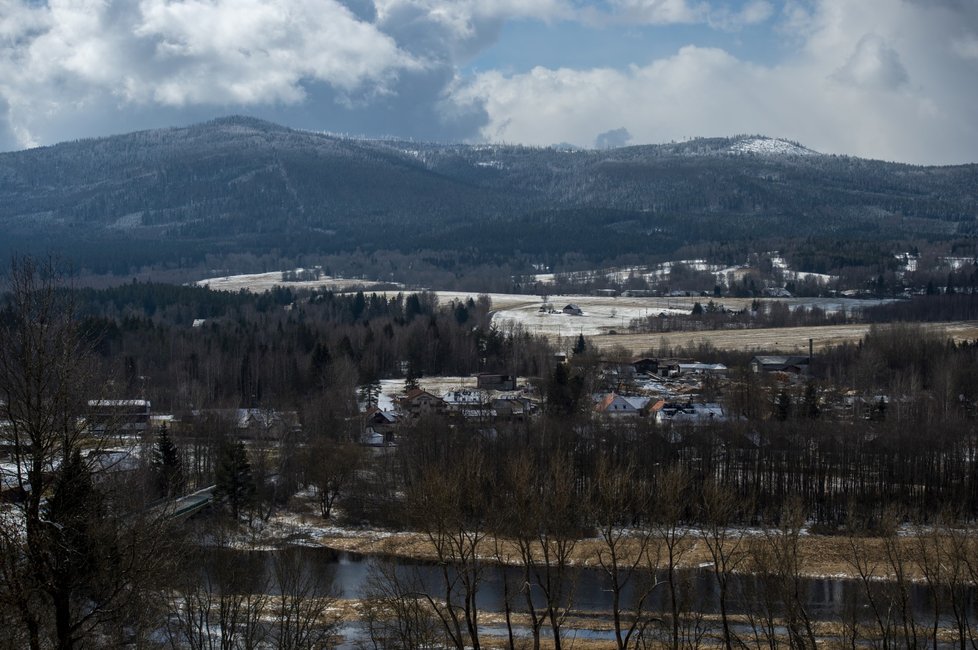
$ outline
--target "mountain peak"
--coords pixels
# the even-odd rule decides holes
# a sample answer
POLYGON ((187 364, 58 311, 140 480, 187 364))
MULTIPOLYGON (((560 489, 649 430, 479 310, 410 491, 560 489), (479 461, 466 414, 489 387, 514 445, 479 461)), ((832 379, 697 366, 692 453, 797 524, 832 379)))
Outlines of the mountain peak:
POLYGON ((242 115, 231 115, 223 117, 217 118, 198 125, 204 127, 210 126, 223 127, 243 128, 250 130, 265 132, 282 132, 292 130, 287 127, 255 117, 242 115))
POLYGON ((738 154, 750 154, 770 156, 803 156, 820 155, 816 151, 806 148, 798 143, 783 139, 760 136, 738 136, 727 149, 727 153, 738 154))

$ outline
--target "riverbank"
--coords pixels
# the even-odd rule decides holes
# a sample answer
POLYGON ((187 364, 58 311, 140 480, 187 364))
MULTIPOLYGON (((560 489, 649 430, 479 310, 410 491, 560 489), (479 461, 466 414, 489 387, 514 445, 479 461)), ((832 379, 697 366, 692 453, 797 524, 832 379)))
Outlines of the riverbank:
MULTIPOLYGON (((332 521, 322 520, 310 495, 298 495, 288 510, 277 513, 261 528, 239 536, 235 546, 249 550, 268 550, 290 545, 318 546, 365 555, 384 555, 415 560, 437 560, 436 550, 423 533, 341 525, 332 521)), ((897 565, 906 580, 921 581, 925 578, 918 564, 909 560, 921 555, 922 549, 933 542, 933 533, 928 529, 904 529, 893 539, 816 534, 803 530, 797 539, 799 576, 809 578, 860 579, 860 567, 874 579, 894 579, 897 572, 891 557, 903 558, 903 565, 897 565)), ((736 572, 752 572, 757 551, 778 532, 756 528, 741 528, 728 531, 726 549, 734 555, 736 572)), ((700 529, 688 529, 676 567, 684 570, 712 566, 712 555, 700 529)), ((486 536, 479 545, 479 556, 484 560, 514 565, 522 563, 514 543, 486 536)), ((599 554, 608 552, 601 538, 578 539, 573 548, 572 564, 581 567, 599 567, 599 554)), ((657 554, 664 561, 665 549, 654 536, 650 548, 652 558, 657 554)))

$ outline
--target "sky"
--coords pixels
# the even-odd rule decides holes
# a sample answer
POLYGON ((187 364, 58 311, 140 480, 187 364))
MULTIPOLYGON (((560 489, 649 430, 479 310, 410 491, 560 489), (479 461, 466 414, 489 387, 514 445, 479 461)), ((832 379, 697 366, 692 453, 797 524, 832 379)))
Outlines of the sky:
POLYGON ((0 152, 143 129, 184 125, 233 114, 254 116, 297 128, 370 137, 395 137, 446 142, 483 142, 604 147, 675 141, 696 137, 760 134, 793 140, 817 151, 920 164, 978 163, 978 0, 0 0, 0 152))

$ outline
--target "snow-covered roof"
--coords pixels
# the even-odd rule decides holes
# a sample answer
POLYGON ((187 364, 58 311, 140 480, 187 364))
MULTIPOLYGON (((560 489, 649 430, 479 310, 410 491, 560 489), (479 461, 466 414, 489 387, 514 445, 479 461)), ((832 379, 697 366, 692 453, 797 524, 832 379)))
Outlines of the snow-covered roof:
POLYGON ((88 400, 88 407, 115 407, 128 406, 144 408, 148 408, 151 404, 149 400, 139 399, 99 399, 95 400, 88 400))
POLYGON ((595 407, 595 411, 608 414, 621 413, 633 413, 642 410, 649 402, 651 398, 644 396, 626 396, 610 393, 603 396, 596 396, 597 405, 595 407))
POLYGON ((713 372, 722 373, 727 371, 728 369, 724 364, 692 363, 680 363, 679 366, 681 372, 713 372))
POLYGON ((482 404, 488 401, 488 394, 482 391, 474 390, 463 389, 446 392, 442 398, 448 405, 475 405, 482 404))
POLYGON ((721 405, 713 403, 706 403, 694 404, 690 403, 681 405, 667 404, 656 410, 656 422, 687 422, 697 424, 703 424, 713 421, 725 421, 727 416, 721 405))

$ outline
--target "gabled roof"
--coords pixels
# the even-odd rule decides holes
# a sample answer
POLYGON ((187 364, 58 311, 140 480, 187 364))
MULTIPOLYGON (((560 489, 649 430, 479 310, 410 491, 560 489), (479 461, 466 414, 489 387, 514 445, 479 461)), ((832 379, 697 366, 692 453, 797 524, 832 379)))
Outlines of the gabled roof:
POLYGON ((460 389, 447 392, 442 399, 447 403, 451 405, 479 405, 487 403, 489 400, 488 394, 484 391, 480 390, 460 389))
POLYGON ((140 399, 97 399, 88 401, 88 407, 134 407, 145 408, 150 406, 150 402, 148 400, 140 399))
POLYGON ((805 356, 783 356, 785 355, 769 356, 756 356, 751 360, 757 362, 765 366, 784 366, 809 365, 809 357, 805 356))
POLYGON ((680 371, 687 372, 725 372, 729 369, 725 365, 717 363, 716 364, 702 363, 696 362, 698 363, 679 363, 680 371))
POLYGON ((397 422, 398 417, 396 413, 389 411, 380 410, 379 408, 374 407, 366 412, 369 421, 379 424, 393 424, 397 422))
POLYGON ((406 392, 406 393, 402 400, 403 401, 413 402, 422 397, 426 397, 443 402, 442 398, 441 398, 420 388, 415 388, 406 392))
POLYGON ((285 414, 281 412, 273 410, 256 408, 249 408, 245 409, 237 409, 235 412, 236 424, 238 428, 247 428, 253 424, 262 427, 268 427, 285 422, 285 414))
POLYGON ((594 411, 603 413, 626 412, 634 412, 641 411, 649 402, 651 398, 639 396, 624 396, 613 393, 609 393, 596 405, 594 411))

